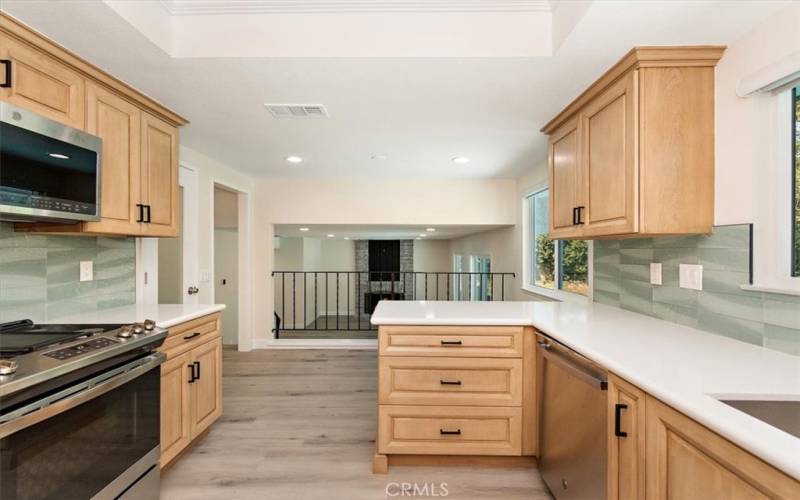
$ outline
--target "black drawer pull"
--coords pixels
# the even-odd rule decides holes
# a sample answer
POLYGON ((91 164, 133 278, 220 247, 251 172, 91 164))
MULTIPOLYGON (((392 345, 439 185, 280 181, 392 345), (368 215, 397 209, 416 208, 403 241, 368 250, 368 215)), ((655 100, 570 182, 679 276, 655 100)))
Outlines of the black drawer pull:
POLYGON ((199 380, 200 380, 201 376, 200 368, 201 368, 200 362, 195 361, 193 364, 196 366, 196 379, 199 380))
POLYGON ((461 431, 460 429, 454 430, 450 430, 440 429, 440 435, 461 435, 461 431))
POLYGON ((191 363, 187 365, 190 370, 190 377, 191 377, 188 382, 189 384, 194 383, 197 378, 195 374, 195 367, 194 363, 191 363))
POLYGON ((191 334, 191 335, 183 337, 184 340, 187 341, 192 339, 196 337, 201 335, 201 332, 195 332, 191 334))
POLYGON ((580 225, 584 224, 583 218, 582 216, 582 212, 585 207, 583 206, 578 206, 580 207, 576 207, 577 217, 577 224, 580 225))
POLYGON ((135 222, 140 223, 144 222, 144 205, 142 204, 136 204, 136 205, 138 209, 138 218, 135 222))
POLYGON ((148 205, 144 205, 144 206, 146 210, 146 215, 147 213, 146 220, 143 222, 150 223, 152 222, 151 215, 151 207, 148 203, 148 205))
POLYGON ((0 60, 0 64, 4 64, 4 83, 0 84, 0 88, 10 88, 12 85, 12 61, 8 59, 3 59, 5 60, 0 60))
POLYGON ((441 345, 462 345, 462 341, 460 340, 450 341, 446 340, 442 340, 440 341, 441 345))
POLYGON ((628 406, 624 404, 617 403, 615 406, 615 436, 620 437, 627 437, 628 433, 621 430, 621 410, 627 410, 628 406))
POLYGON ((462 385, 462 382, 459 380, 449 381, 451 380, 440 380, 440 384, 443 385, 453 385, 458 386, 462 385))

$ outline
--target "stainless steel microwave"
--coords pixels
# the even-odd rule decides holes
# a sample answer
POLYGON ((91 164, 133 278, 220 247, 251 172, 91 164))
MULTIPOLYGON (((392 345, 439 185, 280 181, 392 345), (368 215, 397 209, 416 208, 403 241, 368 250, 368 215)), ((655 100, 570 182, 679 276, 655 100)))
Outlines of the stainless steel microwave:
POLYGON ((100 220, 100 209, 101 139, 97 137, 4 102, 0 102, 0 220, 13 221, 35 221, 70 222, 100 220))

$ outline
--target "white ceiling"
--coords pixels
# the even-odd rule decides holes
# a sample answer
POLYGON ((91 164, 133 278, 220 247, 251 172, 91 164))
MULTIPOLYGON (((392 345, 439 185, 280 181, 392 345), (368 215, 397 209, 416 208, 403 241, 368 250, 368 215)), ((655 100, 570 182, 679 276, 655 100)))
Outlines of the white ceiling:
POLYGON ((282 237, 295 237, 328 238, 327 234, 334 234, 333 239, 342 240, 346 237, 353 240, 384 239, 415 239, 425 233, 425 239, 445 240, 456 238, 499 228, 505 226, 488 225, 434 226, 435 232, 425 231, 429 226, 417 226, 401 225, 386 226, 364 225, 315 225, 275 225, 275 235, 282 237), (308 231, 300 231, 300 227, 308 227, 308 231))
MULTIPOLYGON (((388 12, 386 6, 426 2, 408 0, 365 2, 331 0, 324 2, 341 11, 349 4, 383 5, 384 11, 319 13, 197 14, 198 9, 232 8, 231 2, 175 0, 126 1, 122 0, 3 0, 3 9, 187 117, 192 122, 181 131, 183 144, 244 172, 257 176, 306 178, 452 179, 513 178, 545 160, 546 139, 537 130, 634 45, 687 44, 723 44, 731 41, 790 1, 578 1, 553 3, 552 13, 541 2, 531 2, 530 11, 465 12, 468 3, 485 9, 491 0, 437 0, 439 12, 388 12), (324 104, 331 116, 325 119, 277 120, 264 108, 264 103, 324 104), (419 53, 418 39, 401 36, 405 32, 436 36, 425 55, 457 53, 462 57, 398 57, 401 53, 419 53), (371 57, 316 57, 329 46, 348 54, 367 46, 371 57), (276 56, 263 58, 262 32, 274 37, 276 56), (294 28, 285 32, 272 32, 259 23, 267 18, 294 28), (372 39, 377 20, 396 31, 372 39), (507 57, 525 42, 534 56, 507 57), (203 57, 214 45, 233 56, 203 57), (283 160, 288 155, 302 155, 304 163, 291 166, 283 160), (462 166, 450 162, 454 156, 468 156, 472 162, 462 166), (329 31, 315 31, 322 15, 329 31), (548 29, 530 29, 545 18, 548 29), (200 40, 192 37, 217 29, 200 40), (353 30, 338 34, 345 25, 353 30), (371 159, 385 154, 386 160, 371 159)), ((298 9, 323 2, 237 2, 240 7, 266 9, 292 4, 298 9)))

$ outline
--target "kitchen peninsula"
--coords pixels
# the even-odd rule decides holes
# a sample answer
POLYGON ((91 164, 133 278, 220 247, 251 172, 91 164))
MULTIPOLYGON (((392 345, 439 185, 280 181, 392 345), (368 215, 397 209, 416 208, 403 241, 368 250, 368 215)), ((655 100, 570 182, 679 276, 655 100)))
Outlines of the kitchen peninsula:
POLYGON ((580 376, 590 378, 607 369, 607 420, 606 424, 607 488, 609 498, 638 497, 666 498, 667 489, 719 497, 733 491, 784 498, 796 497, 800 490, 800 438, 790 424, 773 421, 774 426, 749 414, 747 402, 783 402, 794 408, 800 400, 800 366, 796 357, 604 305, 563 302, 408 302, 382 301, 371 320, 379 326, 379 428, 374 469, 379 473, 394 462, 403 463, 402 454, 438 454, 444 464, 449 456, 498 454, 517 456, 526 453, 518 446, 506 446, 501 452, 489 446, 473 451, 475 442, 496 444, 505 431, 513 444, 516 432, 533 431, 533 451, 548 440, 539 433, 541 415, 557 403, 542 395, 542 371, 554 342, 596 367, 580 376), (510 393, 536 385, 535 415, 522 412, 520 421, 507 409, 512 403, 480 402, 482 392, 493 395, 501 389, 487 390, 498 367, 484 367, 492 361, 513 358, 517 348, 524 351, 525 337, 537 335, 535 370, 525 370, 521 381, 510 367, 503 387, 510 393), (430 392, 425 383, 431 376, 443 384, 426 400, 413 400, 413 406, 398 406, 386 396, 430 392), (390 370, 399 358, 414 359, 414 369, 390 370), (489 370, 486 376, 458 376, 460 370, 489 370), (455 399, 459 394, 472 400, 455 399))

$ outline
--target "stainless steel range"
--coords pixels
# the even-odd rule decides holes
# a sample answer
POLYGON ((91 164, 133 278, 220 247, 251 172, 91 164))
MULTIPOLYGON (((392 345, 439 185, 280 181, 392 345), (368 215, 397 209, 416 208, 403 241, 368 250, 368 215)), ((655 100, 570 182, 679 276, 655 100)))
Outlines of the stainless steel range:
POLYGON ((0 490, 0 499, 123 499, 158 498, 159 483, 160 383, 159 366, 166 357, 154 350, 165 340, 167 332, 150 321, 132 325, 38 325, 29 320, 0 324, 0 490))

